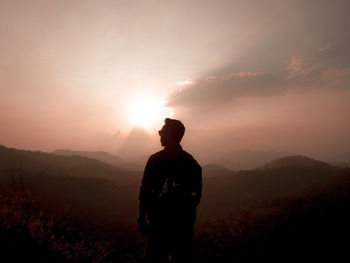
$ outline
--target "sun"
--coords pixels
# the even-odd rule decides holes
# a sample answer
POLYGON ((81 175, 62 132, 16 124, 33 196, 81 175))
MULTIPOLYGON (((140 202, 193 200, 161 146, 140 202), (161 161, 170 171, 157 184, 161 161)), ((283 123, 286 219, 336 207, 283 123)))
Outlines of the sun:
POLYGON ((142 127, 149 130, 155 128, 158 124, 163 122, 165 117, 172 117, 173 113, 172 109, 166 106, 166 100, 163 98, 159 98, 146 95, 137 95, 129 100, 127 107, 127 118, 133 125, 142 127))

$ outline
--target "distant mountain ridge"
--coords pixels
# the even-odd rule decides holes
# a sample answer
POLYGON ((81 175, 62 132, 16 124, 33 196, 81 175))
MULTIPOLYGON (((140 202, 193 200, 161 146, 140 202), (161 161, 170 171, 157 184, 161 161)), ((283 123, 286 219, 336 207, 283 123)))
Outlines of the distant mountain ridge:
POLYGON ((325 162, 320 161, 304 156, 299 155, 295 155, 293 156, 289 156, 278 158, 259 167, 256 169, 275 169, 289 167, 295 167, 322 168, 326 168, 326 169, 331 167, 331 165, 325 162))
POLYGON ((19 169, 34 174, 44 173, 48 175, 59 176, 88 177, 106 179, 119 183, 134 184, 139 180, 140 172, 128 171, 122 171, 119 167, 94 159, 77 155, 66 156, 38 151, 29 151, 12 148, 8 148, 0 145, 0 171, 10 171, 15 169, 19 169))
POLYGON ((276 151, 261 151, 243 150, 234 151, 221 153, 218 154, 218 158, 213 159, 211 162, 228 168, 235 171, 242 170, 253 169, 263 165, 277 158, 293 155, 295 155, 292 153, 276 151))
MULTIPOLYGON (((237 172, 216 164, 203 166, 203 193, 201 202, 198 212, 198 218, 204 222, 209 219, 218 219, 223 218, 240 209, 244 209, 257 202, 277 198, 303 194, 311 189, 327 183, 329 179, 348 171, 304 156, 288 156, 275 159, 265 164, 262 169, 241 170, 237 172)), ((32 184, 34 188, 43 193, 52 193, 54 188, 58 197, 68 189, 71 183, 75 187, 70 188, 73 192, 80 187, 79 195, 71 194, 73 199, 81 199, 80 195, 86 195, 90 197, 108 188, 106 180, 99 186, 94 186, 98 179, 105 179, 109 180, 119 188, 114 190, 118 193, 120 214, 129 213, 131 218, 137 218, 137 198, 142 175, 141 171, 124 171, 115 166, 93 159, 76 155, 67 156, 35 151, 27 151, 0 146, 0 178, 6 185, 4 178, 10 178, 14 174, 24 174, 27 182, 32 184)), ((109 201, 113 203, 116 199, 111 196, 109 201)), ((113 188, 108 195, 113 195, 113 188)))
POLYGON ((209 214, 199 210, 198 217, 204 221, 206 217, 211 219, 218 218, 223 218, 238 208, 244 209, 257 202, 268 200, 275 198, 288 197, 308 193, 323 185, 327 185, 327 182, 338 175, 349 173, 349 170, 333 166, 325 162, 320 161, 304 156, 297 156, 293 155, 275 159, 254 169, 241 170, 235 172, 218 165, 203 166, 203 210, 212 212, 209 214))
POLYGON ((208 177, 214 177, 219 175, 220 177, 225 176, 231 176, 235 174, 236 174, 236 172, 227 168, 226 167, 214 164, 209 164, 202 167, 203 175, 203 176, 208 177))
POLYGON ((348 152, 344 152, 335 156, 331 159, 328 161, 332 162, 345 163, 350 164, 350 151, 346 151, 348 152))
POLYGON ((116 155, 103 151, 79 151, 64 149, 61 149, 51 152, 56 155, 67 156, 79 156, 94 159, 117 167, 123 170, 128 171, 141 171, 144 169, 148 156, 142 156, 130 157, 126 160, 116 155))
POLYGON ((123 159, 113 154, 103 151, 77 151, 65 149, 59 149, 52 152, 53 154, 67 156, 72 156, 76 155, 90 158, 98 160, 112 165, 117 166, 121 165, 123 161, 123 159))

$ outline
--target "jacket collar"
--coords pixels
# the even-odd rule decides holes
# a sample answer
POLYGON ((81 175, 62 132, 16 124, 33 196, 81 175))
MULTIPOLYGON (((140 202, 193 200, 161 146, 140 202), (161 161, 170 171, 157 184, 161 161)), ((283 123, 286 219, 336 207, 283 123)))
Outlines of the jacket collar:
POLYGON ((179 151, 183 150, 182 146, 179 144, 176 145, 171 147, 166 147, 165 146, 164 151, 174 152, 172 151, 179 151))

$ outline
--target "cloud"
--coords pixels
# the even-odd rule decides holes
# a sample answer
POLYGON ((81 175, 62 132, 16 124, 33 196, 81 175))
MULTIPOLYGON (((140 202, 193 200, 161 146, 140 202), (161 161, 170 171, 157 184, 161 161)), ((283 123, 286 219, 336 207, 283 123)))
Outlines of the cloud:
POLYGON ((311 90, 285 95, 236 101, 234 108, 222 111, 218 114, 211 115, 206 112, 185 123, 187 130, 184 142, 184 146, 199 156, 209 159, 218 152, 243 149, 275 150, 280 151, 288 151, 306 155, 320 153, 327 155, 341 152, 350 147, 350 141, 348 137, 350 130, 350 120, 347 113, 350 109, 348 102, 350 95, 350 91, 343 91, 330 89, 317 92, 311 90))
POLYGON ((234 73, 230 76, 234 76, 242 78, 250 77, 254 77, 261 76, 269 74, 270 73, 264 72, 237 72, 239 73, 234 73))
POLYGON ((168 97, 168 106, 173 107, 182 106, 192 108, 210 108, 213 106, 218 106, 223 103, 229 103, 233 100, 241 97, 262 96, 275 93, 276 85, 276 77, 266 72, 237 72, 222 76, 218 75, 205 77, 187 82, 187 85, 182 86, 168 97))
POLYGON ((188 80, 181 81, 177 81, 177 85, 181 87, 186 87, 191 86, 197 84, 197 82, 195 80, 191 79, 186 79, 188 80))
POLYGON ((291 79, 298 76, 305 76, 309 75, 312 71, 316 69, 318 67, 314 66, 306 67, 304 60, 304 58, 300 55, 294 55, 290 58, 289 63, 285 68, 286 70, 290 72, 288 76, 287 75, 287 79, 291 79))
POLYGON ((320 52, 324 52, 330 49, 332 45, 329 43, 326 44, 322 46, 317 50, 320 52))
MULTIPOLYGON (((194 113, 201 113, 204 111, 211 111, 226 107, 234 107, 234 103, 241 99, 250 98, 261 98, 299 91, 312 90, 316 92, 321 89, 338 88, 342 88, 347 87, 350 81, 350 68, 340 68, 325 66, 315 60, 313 64, 306 60, 305 57, 299 54, 294 54, 287 59, 287 66, 281 67, 285 70, 276 70, 271 72, 263 71, 247 71, 235 72, 228 74, 221 74, 211 75, 196 79, 186 80, 180 83, 180 88, 167 97, 168 106, 175 108, 184 108, 194 113)), ((282 66, 283 61, 279 62, 282 66)))
POLYGON ((332 81, 339 80, 346 80, 350 78, 350 69, 339 69, 332 67, 330 68, 328 68, 321 73, 322 78, 327 81, 328 80, 332 81))

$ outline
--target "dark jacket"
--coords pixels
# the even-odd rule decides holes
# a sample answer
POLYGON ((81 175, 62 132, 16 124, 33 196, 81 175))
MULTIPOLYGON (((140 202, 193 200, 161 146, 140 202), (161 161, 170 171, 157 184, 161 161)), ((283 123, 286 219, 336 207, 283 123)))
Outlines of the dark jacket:
POLYGON ((176 217, 176 221, 180 218, 194 222, 195 218, 195 207, 199 204, 202 192, 202 174, 201 167, 193 157, 179 146, 172 148, 166 148, 150 156, 145 168, 139 195, 141 213, 145 213, 150 221, 159 219, 162 220, 176 217))

